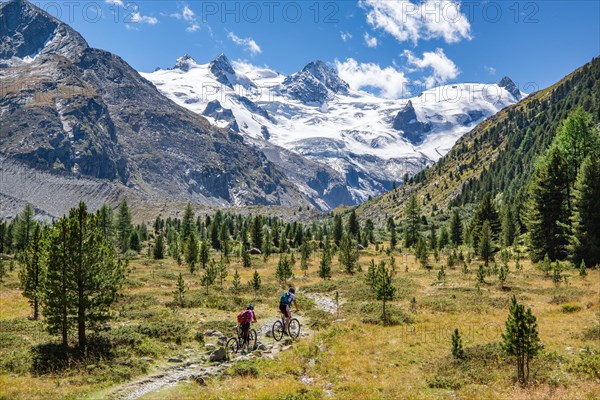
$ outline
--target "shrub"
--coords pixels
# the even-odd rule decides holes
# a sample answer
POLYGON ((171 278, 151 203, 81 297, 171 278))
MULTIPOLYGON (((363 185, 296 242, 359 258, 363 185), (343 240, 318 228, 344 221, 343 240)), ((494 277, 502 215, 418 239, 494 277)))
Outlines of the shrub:
POLYGON ((581 310, 581 306, 574 304, 563 304, 561 309, 563 313, 572 313, 577 312, 581 310))
POLYGON ((250 377, 257 377, 259 374, 259 370, 255 363, 248 361, 243 361, 235 364, 233 366, 230 370, 231 375, 235 376, 250 377))
POLYGON ((152 319, 141 323, 138 328, 139 332, 149 337, 158 339, 164 342, 173 342, 179 344, 185 341, 189 333, 189 327, 186 321, 171 315, 171 316, 162 314, 152 319))

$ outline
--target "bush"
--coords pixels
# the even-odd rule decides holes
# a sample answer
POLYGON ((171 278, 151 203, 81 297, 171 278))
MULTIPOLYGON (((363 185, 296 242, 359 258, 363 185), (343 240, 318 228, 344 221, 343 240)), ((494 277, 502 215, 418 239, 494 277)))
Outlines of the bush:
POLYGON ((596 351, 592 350, 589 348, 584 348, 585 351, 580 353, 578 358, 572 361, 568 368, 570 371, 586 375, 591 378, 596 380, 600 379, 600 354, 596 351))
POLYGON ((257 377, 259 374, 259 370, 255 363, 248 361, 242 361, 234 364, 230 371, 231 375, 235 376, 250 377, 257 377))
POLYGON ((563 304, 561 309, 563 313, 572 313, 577 312, 581 310, 581 306, 574 304, 563 304))
POLYGON ((189 332, 189 326, 185 320, 178 318, 173 315, 166 315, 162 314, 148 321, 141 323, 138 328, 139 332, 149 337, 158 339, 164 342, 173 342, 177 344, 181 344, 187 339, 189 332))

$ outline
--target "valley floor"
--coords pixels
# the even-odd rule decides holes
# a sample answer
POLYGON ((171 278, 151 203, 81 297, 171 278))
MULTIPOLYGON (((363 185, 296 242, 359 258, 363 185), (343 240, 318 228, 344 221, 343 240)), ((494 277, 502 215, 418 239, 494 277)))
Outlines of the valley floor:
MULTIPOLYGON (((522 271, 517 271, 513 261, 505 287, 501 289, 496 275, 490 274, 483 285, 476 287, 477 262, 472 262, 466 274, 460 266, 446 269, 446 277, 441 282, 437 278, 439 266, 446 263, 445 256, 429 272, 419 267, 413 256, 395 253, 397 298, 388 306, 393 326, 379 324, 381 306, 368 289, 362 271, 350 276, 341 272, 335 259, 333 279, 324 281, 317 277, 318 257, 313 255, 307 277, 295 265, 293 283, 299 290, 299 304, 304 326, 311 332, 284 351, 268 351, 249 359, 229 364, 201 385, 193 379, 184 379, 140 394, 142 399, 446 399, 595 399, 600 391, 600 270, 590 270, 586 278, 579 277, 576 271, 566 271, 567 282, 557 286, 526 260, 522 271), (513 295, 532 310, 537 319, 544 350, 531 364, 531 384, 522 390, 515 382, 516 368, 499 347, 508 311, 508 300, 513 295), (461 333, 467 359, 455 362, 450 355, 450 336, 456 327, 461 333), (339 310, 335 301, 336 290, 339 295, 339 310)), ((0 399, 99 398, 120 398, 118 389, 124 385, 207 356, 205 344, 214 340, 202 334, 211 328, 230 336, 236 313, 252 300, 255 304, 259 323, 266 325, 275 318, 279 291, 274 275, 278 258, 275 254, 267 261, 253 255, 251 269, 242 269, 240 260, 232 258, 228 276, 221 290, 219 281, 207 291, 200 286, 198 273, 192 275, 170 259, 158 261, 141 258, 132 261, 127 285, 115 306, 110 334, 113 346, 103 359, 74 361, 66 368, 58 364, 48 368, 37 360, 33 350, 52 340, 43 330, 43 322, 27 320, 31 310, 18 288, 17 271, 11 272, 0 287, 0 399), (182 273, 188 288, 185 308, 170 307, 178 273, 182 273), (264 283, 256 298, 247 285, 256 267, 264 283), (241 294, 231 294, 231 277, 236 267, 239 271, 244 288, 241 294), (182 359, 180 364, 168 363, 173 356, 182 359)), ((390 257, 371 248, 360 252, 360 265, 365 272, 370 259, 389 261, 390 257)), ((261 335, 262 342, 270 346, 272 340, 261 335)))

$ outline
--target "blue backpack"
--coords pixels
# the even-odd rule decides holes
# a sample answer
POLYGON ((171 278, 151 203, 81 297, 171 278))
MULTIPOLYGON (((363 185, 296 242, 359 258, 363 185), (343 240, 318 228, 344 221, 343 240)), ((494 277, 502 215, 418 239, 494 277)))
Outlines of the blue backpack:
POLYGON ((280 298, 280 304, 284 304, 289 306, 291 303, 291 294, 290 292, 286 292, 282 294, 280 298))

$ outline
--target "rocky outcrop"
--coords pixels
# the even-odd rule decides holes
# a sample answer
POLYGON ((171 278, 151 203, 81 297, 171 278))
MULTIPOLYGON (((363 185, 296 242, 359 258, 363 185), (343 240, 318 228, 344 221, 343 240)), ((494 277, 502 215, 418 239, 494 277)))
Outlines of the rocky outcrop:
POLYGON ((348 94, 349 85, 338 76, 336 71, 329 67, 323 61, 317 61, 307 64, 301 71, 287 77, 283 82, 280 89, 282 93, 289 97, 300 101, 306 104, 322 104, 333 97, 337 94, 348 94))
POLYGON ((394 130, 402 131, 404 137, 413 144, 418 144, 422 142, 425 136, 431 129, 431 125, 429 124, 418 121, 415 110, 411 101, 409 100, 405 107, 398 112, 393 121, 392 125, 394 130))
POLYGON ((498 86, 505 88, 517 101, 521 99, 521 93, 517 86, 508 76, 504 76, 500 81, 498 84, 498 86))

